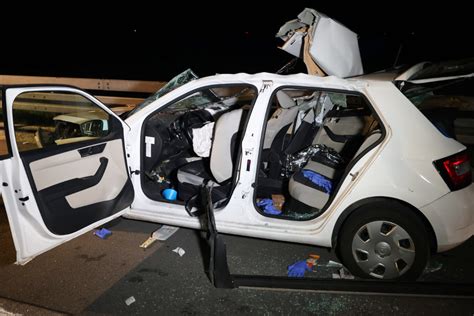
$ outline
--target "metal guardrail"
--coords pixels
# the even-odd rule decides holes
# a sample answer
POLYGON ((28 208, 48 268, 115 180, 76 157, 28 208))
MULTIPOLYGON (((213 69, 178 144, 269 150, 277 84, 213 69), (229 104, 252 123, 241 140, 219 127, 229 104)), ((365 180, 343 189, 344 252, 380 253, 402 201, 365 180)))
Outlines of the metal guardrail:
POLYGON ((32 76, 0 75, 0 85, 38 85, 42 84, 49 85, 69 85, 77 87, 84 90, 90 90, 94 91, 93 95, 106 105, 111 106, 134 106, 143 101, 143 98, 132 96, 124 96, 124 94, 150 94, 156 92, 166 83, 161 81, 124 80, 116 79, 75 78, 69 77, 54 77, 32 76), (104 94, 99 93, 104 90, 104 94), (112 94, 117 91, 117 95, 112 94))

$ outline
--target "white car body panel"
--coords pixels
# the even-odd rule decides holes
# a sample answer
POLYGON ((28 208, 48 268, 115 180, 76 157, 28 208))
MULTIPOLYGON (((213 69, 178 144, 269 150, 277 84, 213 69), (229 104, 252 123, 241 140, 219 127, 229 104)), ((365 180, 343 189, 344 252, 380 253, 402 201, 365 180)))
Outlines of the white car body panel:
MULTIPOLYGON (((127 209, 121 211, 81 229, 71 234, 63 235, 57 235, 50 232, 47 228, 42 217, 30 183, 19 155, 18 148, 14 139, 15 132, 13 124, 8 124, 9 133, 13 138, 11 143, 12 151, 12 157, 4 160, 0 160, 0 169, 2 182, 4 183, 1 188, 2 197, 4 202, 17 255, 16 260, 16 264, 25 264, 36 256, 85 233, 96 227, 122 215, 127 209), (28 197, 28 201, 23 202, 18 199, 22 197, 28 197)), ((11 88, 6 91, 6 102, 9 106, 7 108, 7 117, 9 122, 13 122, 13 118, 11 106, 14 99, 21 93, 31 91, 66 91, 80 94, 93 101, 99 107, 122 122, 114 113, 99 101, 79 89, 60 87, 38 87, 28 88, 11 88)), ((124 134, 128 130, 128 126, 123 122, 124 134)))
MULTIPOLYGON (((312 244, 330 247, 334 227, 340 214, 354 202, 371 197, 387 197, 404 201, 415 207, 420 208, 447 194, 449 189, 432 165, 427 165, 426 160, 433 161, 463 150, 465 146, 440 134, 436 129, 398 90, 391 82, 346 80, 330 77, 321 78, 304 75, 282 76, 270 74, 261 74, 255 75, 240 74, 236 75, 221 75, 202 79, 166 95, 126 121, 132 129, 129 140, 131 157, 130 164, 138 168, 140 164, 140 127, 147 116, 183 93, 185 87, 188 91, 209 85, 232 83, 250 83, 262 89, 264 84, 271 83, 271 87, 260 93, 251 115, 242 145, 243 151, 241 165, 245 165, 248 159, 252 160, 250 171, 240 170, 240 177, 231 199, 225 208, 216 211, 216 225, 220 232, 263 238, 312 244), (284 85, 299 86, 315 86, 328 89, 338 89, 363 93, 374 106, 386 129, 386 135, 384 141, 357 162, 353 167, 350 173, 358 175, 353 182, 351 177, 346 178, 331 205, 321 216, 309 221, 296 221, 282 220, 263 216, 255 210, 252 184, 255 180, 256 169, 262 124, 260 117, 264 117, 271 93, 277 88, 284 85), (415 140, 411 135, 420 135, 415 140), (440 146, 430 146, 437 142, 440 146)), ((152 201, 144 195, 141 189, 136 189, 137 195, 130 211, 125 216, 130 218, 155 221, 173 225, 200 228, 198 220, 188 216, 183 207, 152 201)), ((139 176, 133 178, 135 189, 141 186, 139 176)))
MULTIPOLYGON (((431 162, 462 151, 466 148, 456 141, 442 135, 390 81, 351 79, 346 80, 333 77, 316 77, 302 74, 287 76, 264 73, 252 75, 243 74, 218 75, 193 81, 170 92, 133 114, 123 122, 127 165, 132 174, 131 179, 135 193, 135 198, 130 208, 88 226, 72 234, 59 236, 49 233, 44 224, 19 157, 17 147, 13 145, 13 158, 0 161, 3 182, 9 183, 9 187, 1 187, 17 252, 17 263, 23 263, 40 253, 52 248, 118 216, 198 229, 202 228, 198 218, 190 217, 183 206, 151 200, 143 192, 140 175, 134 172, 141 170, 142 155, 145 151, 142 131, 143 125, 148 116, 176 99, 197 89, 209 86, 231 84, 249 84, 255 86, 259 92, 244 133, 240 166, 250 166, 240 168, 236 186, 227 205, 214 213, 218 232, 247 236, 302 243, 331 247, 335 225, 343 212, 355 202, 374 197, 382 197, 400 200, 420 210, 431 223, 435 231, 440 251, 460 243, 474 233, 474 216, 471 209, 474 204, 472 186, 452 193, 431 162), (385 129, 384 139, 355 162, 330 205, 319 217, 304 221, 285 220, 264 216, 256 211, 253 185, 256 179, 262 135, 263 121, 271 98, 275 90, 284 86, 297 86, 358 92, 364 95, 372 105, 385 129), (12 187, 23 188, 20 195, 31 197, 27 207, 23 206, 12 191, 12 187), (455 208, 456 219, 449 219, 451 215, 447 209, 452 203, 455 208)), ((8 90, 7 101, 11 102, 18 93, 27 89, 8 90)), ((8 112, 8 120, 12 121, 11 108, 8 112)), ((91 98, 83 92, 73 89, 73 91, 91 98)), ((14 135, 13 127, 9 125, 10 135, 14 135)), ((112 111, 104 108, 110 115, 114 115, 112 111)))
POLYGON ((474 203, 474 184, 471 185, 461 190, 449 193, 420 209, 432 225, 437 238, 438 248, 438 252, 446 251, 455 247, 463 242, 474 234, 474 213, 472 207, 474 203))

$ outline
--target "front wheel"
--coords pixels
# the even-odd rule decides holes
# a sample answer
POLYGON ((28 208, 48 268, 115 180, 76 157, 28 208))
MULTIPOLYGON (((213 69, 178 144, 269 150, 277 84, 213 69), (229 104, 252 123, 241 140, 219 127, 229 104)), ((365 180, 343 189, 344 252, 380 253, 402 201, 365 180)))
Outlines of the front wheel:
POLYGON ((360 208, 348 217, 341 229, 338 248, 340 257, 344 264, 353 274, 364 278, 412 280, 417 278, 425 267, 429 257, 429 247, 428 234, 422 220, 416 215, 412 209, 393 201, 382 202, 360 208))

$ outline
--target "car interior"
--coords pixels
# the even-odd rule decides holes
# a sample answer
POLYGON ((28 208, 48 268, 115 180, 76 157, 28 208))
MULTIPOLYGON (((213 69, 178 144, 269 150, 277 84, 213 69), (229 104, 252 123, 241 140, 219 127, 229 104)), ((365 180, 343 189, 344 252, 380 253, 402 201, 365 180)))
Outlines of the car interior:
POLYGON ((168 105, 149 116, 144 125, 143 134, 144 146, 142 155, 144 170, 141 176, 143 191, 150 199, 185 205, 196 197, 202 184, 207 183, 212 183, 214 188, 212 192, 213 202, 221 205, 226 202, 232 190, 233 179, 236 169, 235 163, 239 155, 241 139, 248 114, 257 94, 255 88, 247 85, 234 85, 232 86, 214 87, 196 91, 168 105))
POLYGON ((275 93, 270 105, 262 144, 255 198, 256 207, 263 215, 289 219, 310 219, 322 214, 337 192, 339 185, 346 176, 353 162, 357 159, 370 147, 377 143, 382 137, 381 126, 362 95, 309 89, 298 89, 292 88, 280 90, 275 93))
MULTIPOLYGON (((262 214, 287 219, 307 219, 321 214, 337 191, 338 186, 351 166, 351 162, 381 138, 382 134, 379 123, 366 101, 361 95, 304 88, 300 89, 280 89, 273 97, 269 107, 263 137, 256 187, 255 201, 258 209, 262 214)), ((198 194, 200 186, 205 183, 213 183, 212 200, 216 207, 226 203, 232 191, 241 140, 249 110, 256 96, 254 88, 241 85, 205 89, 191 93, 150 115, 144 123, 142 164, 144 168, 141 178, 143 191, 150 199, 188 206, 198 194)))

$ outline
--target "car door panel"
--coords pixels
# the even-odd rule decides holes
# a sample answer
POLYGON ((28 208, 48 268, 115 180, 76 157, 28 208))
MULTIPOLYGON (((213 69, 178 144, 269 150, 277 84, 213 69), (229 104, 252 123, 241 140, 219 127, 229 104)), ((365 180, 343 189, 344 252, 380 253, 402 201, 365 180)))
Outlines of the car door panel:
POLYGON ((125 153, 124 136, 129 127, 109 109, 87 93, 75 88, 57 86, 53 87, 19 87, 5 88, 3 105, 6 109, 8 130, 11 146, 11 156, 0 161, 0 170, 3 182, 2 193, 17 253, 17 263, 25 263, 37 255, 55 247, 121 215, 128 209, 134 198, 134 191, 129 175, 125 153), (76 118, 84 122, 91 116, 102 115, 107 122, 94 138, 88 137, 74 143, 67 140, 80 138, 77 133, 65 137, 54 132, 54 121, 61 117, 57 111, 64 111, 72 124, 76 118), (34 143, 31 131, 39 130, 45 125, 54 138, 47 141, 34 143), (15 109, 15 98, 19 99, 24 95, 30 96, 28 108, 19 106, 15 109), (41 94, 41 101, 31 98, 30 94, 41 94), (67 95, 62 104, 56 100, 63 95, 67 95), (53 96, 50 103, 46 100, 49 96, 53 96), (42 102, 40 106, 35 107, 35 102, 42 102), (75 111, 79 100, 79 112, 75 111), (56 140, 63 141, 60 145, 56 140))
POLYGON ((41 159, 31 162, 29 167, 37 190, 40 193, 44 190, 54 186, 54 191, 57 192, 67 188, 64 184, 71 181, 80 180, 83 182, 82 188, 68 194, 66 197, 71 207, 75 208, 95 203, 112 199, 118 195, 128 179, 127 174, 121 170, 125 164, 121 139, 117 139, 104 144, 92 146, 98 148, 103 147, 103 151, 99 153, 81 157, 81 152, 89 151, 91 147, 87 147, 83 149, 69 151, 64 153, 41 159), (85 179, 94 176, 101 167, 102 163, 101 158, 107 159, 106 166, 100 181, 91 185, 85 179))
POLYGON ((50 232, 57 235, 65 235, 73 233, 99 220, 110 216, 126 208, 133 199, 133 187, 127 173, 124 152, 123 142, 119 133, 113 133, 106 138, 104 143, 85 146, 80 143, 69 144, 67 148, 62 150, 60 146, 44 150, 22 153, 21 158, 37 201, 39 210, 45 225, 50 232), (94 147, 100 148, 105 144, 102 152, 81 157, 81 153, 97 151, 94 147))

